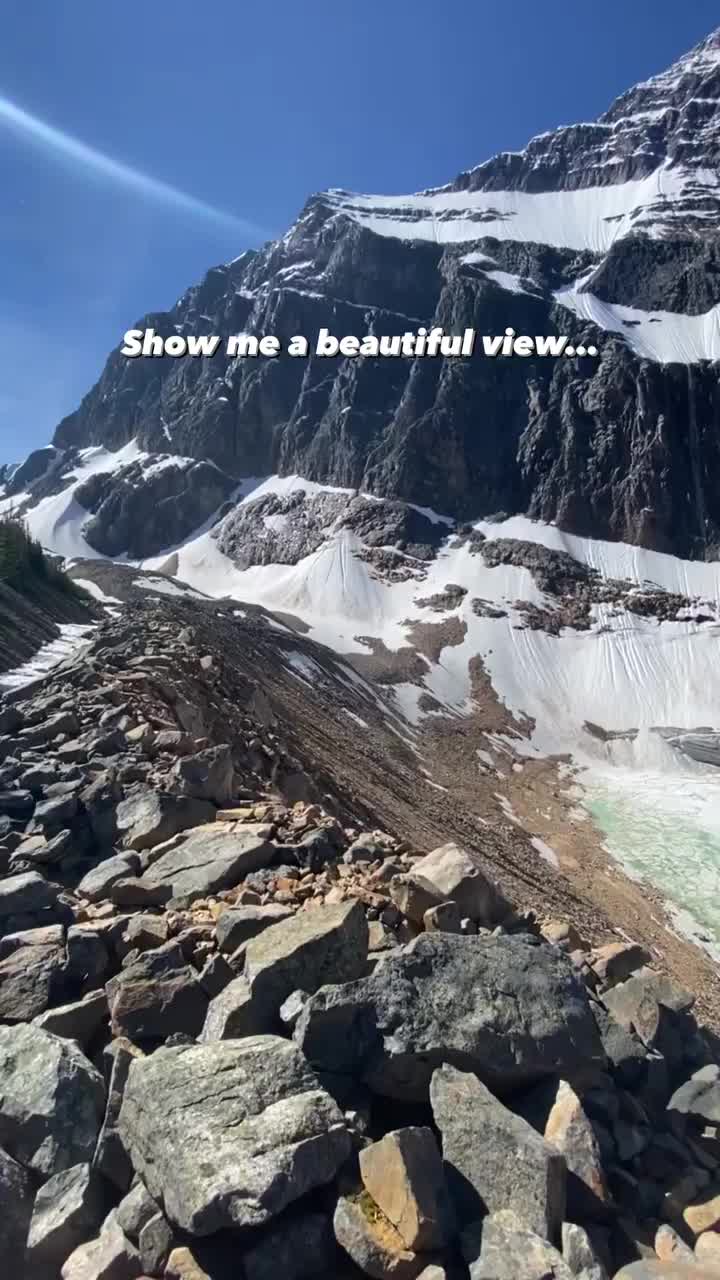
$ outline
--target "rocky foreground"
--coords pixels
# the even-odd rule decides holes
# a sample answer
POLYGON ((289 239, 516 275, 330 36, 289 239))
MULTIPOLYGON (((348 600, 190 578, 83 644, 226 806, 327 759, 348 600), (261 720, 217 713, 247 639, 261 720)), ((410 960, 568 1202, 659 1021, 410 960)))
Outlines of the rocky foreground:
POLYGON ((101 680, 97 651, 4 700, 0 717, 0 1243, 18 1280, 304 1280, 386 1280, 596 1280, 720 1276, 720 1045, 693 1017, 694 996, 673 984, 630 939, 587 942, 574 920, 537 918, 494 883, 477 851, 451 840, 428 851, 350 819, 340 803, 294 799, 301 775, 261 716, 231 719, 219 683, 205 711, 187 700, 189 664, 211 674, 214 660, 178 633, 176 657, 149 651, 131 659, 132 641, 121 627, 106 640, 101 680))

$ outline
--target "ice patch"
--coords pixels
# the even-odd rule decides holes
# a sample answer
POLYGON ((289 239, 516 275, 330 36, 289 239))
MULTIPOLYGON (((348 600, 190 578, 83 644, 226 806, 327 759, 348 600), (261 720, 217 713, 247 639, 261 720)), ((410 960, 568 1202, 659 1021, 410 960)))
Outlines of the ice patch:
POLYGON ((95 624, 59 624, 60 636, 42 646, 32 658, 20 666, 4 673, 0 674, 0 690, 9 690, 21 688, 46 674, 63 661, 79 652, 88 643, 87 638, 95 629, 95 624))

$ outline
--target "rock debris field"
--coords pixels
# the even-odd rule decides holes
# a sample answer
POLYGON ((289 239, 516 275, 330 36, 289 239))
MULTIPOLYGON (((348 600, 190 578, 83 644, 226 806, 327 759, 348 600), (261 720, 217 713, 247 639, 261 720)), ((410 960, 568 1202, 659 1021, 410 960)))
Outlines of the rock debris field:
POLYGON ((199 653, 162 666, 151 649, 131 658, 121 645, 101 667, 92 652, 7 695, 0 709, 0 1244, 16 1280, 360 1280, 595 1280, 720 1277, 720 1054, 716 1038, 693 1019, 693 994, 674 986, 636 942, 586 942, 575 923, 522 912, 488 876, 474 851, 450 840, 428 851, 369 825, 352 825, 336 806, 289 795, 292 766, 261 717, 238 719, 225 742, 183 695, 188 663, 208 672, 215 659, 199 653))

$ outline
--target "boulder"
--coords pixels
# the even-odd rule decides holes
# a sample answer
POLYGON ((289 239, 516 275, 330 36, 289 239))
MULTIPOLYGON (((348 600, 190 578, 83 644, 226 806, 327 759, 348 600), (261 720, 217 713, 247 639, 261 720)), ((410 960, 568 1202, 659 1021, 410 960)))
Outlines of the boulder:
POLYGON ((79 897, 85 898, 92 902, 100 901, 107 898, 110 890, 116 882, 125 878, 134 876, 139 868, 139 860, 138 855, 131 852, 118 854, 104 860, 85 874, 77 886, 77 893, 79 897))
POLYGON ((242 1260, 245 1280, 314 1280, 318 1277, 337 1273, 337 1248, 330 1218, 325 1213, 290 1210, 265 1230, 259 1240, 253 1242, 243 1254, 242 1260))
POLYGON ((44 1012, 50 1003, 54 992, 60 985, 64 963, 64 947, 52 945, 20 946, 0 961, 0 1021, 7 1023, 27 1022, 44 1012))
POLYGON ((511 906, 483 872, 478 858, 469 851, 452 842, 435 849, 413 865, 412 876, 432 886, 436 893, 438 902, 454 901, 459 909, 461 917, 467 917, 485 926, 493 926, 501 922, 511 914, 511 906))
POLYGON ((714 1268, 709 1268, 696 1262, 663 1262, 658 1260, 644 1259, 625 1266, 615 1274, 614 1280, 718 1280, 718 1271, 714 1268))
POLYGON ((237 1039, 252 1035, 259 1035, 274 1030, 275 1020, 272 1011, 254 996, 244 976, 239 976, 228 983, 210 1002, 202 1031, 199 1038, 204 1043, 222 1040, 237 1039))
MULTIPOLYGON (((18 1260, 22 1258, 32 1213, 35 1194, 35 1186, 27 1170, 8 1155, 4 1150, 0 1149, 0 1249, 5 1259, 13 1258, 18 1260)), ((22 1268, 19 1266, 19 1280, 22 1280, 22 1268)))
POLYGON ((108 1086, 107 1105, 93 1160, 93 1167, 121 1192, 126 1192, 132 1177, 132 1169, 117 1127, 118 1120, 130 1065, 135 1057, 141 1056, 141 1050, 125 1039, 114 1040, 106 1051, 108 1086))
POLYGON ((443 1248, 454 1235, 455 1223, 446 1185, 442 1159, 435 1136, 429 1128, 409 1127, 388 1133, 381 1139, 363 1148, 359 1153, 360 1173, 366 1190, 399 1233, 407 1250, 420 1252, 443 1248))
POLYGON ((256 936, 271 925, 280 923, 294 914, 292 909, 280 904, 270 903, 266 905, 254 906, 243 906, 226 909, 219 917, 216 926, 216 936, 218 947, 227 954, 231 954, 243 943, 256 936))
POLYGON ((11 1156, 45 1178, 92 1158, 105 1106, 105 1090, 102 1079, 74 1041, 63 1039, 32 1025, 0 1027, 0 1143, 11 1156))
POLYGON ((567 1195, 568 1214, 573 1221, 579 1218, 584 1221, 586 1217, 604 1216, 610 1199, 604 1173, 600 1148, 591 1123, 578 1096, 567 1082, 561 1081, 544 1129, 544 1139, 565 1157, 568 1170, 567 1195))
POLYGON ((172 941, 152 951, 141 953, 133 963, 128 964, 107 985, 112 1031, 115 1036, 126 1036, 135 1042, 162 1039, 176 1032, 182 1032, 194 1037, 200 1032, 207 1014, 208 998, 193 968, 188 964, 178 943, 172 941))
POLYGON ((442 1135, 443 1152, 451 1196, 464 1222, 471 1223, 487 1212, 512 1209, 526 1228, 546 1240, 559 1240, 566 1202, 566 1166, 564 1157, 547 1143, 525 1120, 506 1109, 474 1075, 460 1072, 450 1066, 442 1066, 433 1073, 430 1095, 435 1121, 442 1135))
MULTIPOLYGON (((375 1092, 404 1099, 426 1100, 433 1069, 445 1062, 478 1073, 495 1091, 508 1091, 560 1072, 566 1079, 605 1060, 586 990, 564 955, 548 944, 537 944, 524 935, 468 937, 439 933, 421 935, 408 945, 389 953, 369 977, 348 985, 326 987, 308 999, 295 1028, 294 1038, 317 1068, 361 1079, 375 1092)), ((268 932, 249 944, 249 950, 268 936, 268 932)))
POLYGON ((589 963, 599 980, 608 988, 625 981, 634 973, 650 963, 651 956, 640 944, 621 942, 612 942, 591 950, 589 963))
POLYGON ((354 901, 332 906, 326 905, 300 912, 292 918, 268 928, 249 942, 246 949, 244 973, 253 994, 260 1004, 276 1014, 287 997, 297 989, 313 993, 326 983, 351 983, 366 970, 368 935, 364 910, 360 902, 354 901))
POLYGON ((341 1196, 336 1206, 333 1223, 336 1241, 364 1274, 378 1280, 415 1280, 422 1270, 426 1260, 404 1247, 402 1238, 392 1225, 377 1209, 370 1198, 366 1195, 357 1197, 341 1196))
POLYGON ((582 1277, 582 1280, 608 1280, 608 1274, 605 1266, 587 1231, 577 1223, 565 1222, 562 1227, 562 1256, 573 1275, 582 1277))
POLYGON ((57 887, 51 884, 38 872, 31 871, 7 877, 0 881, 0 932, 4 920, 16 916, 33 915, 40 913, 53 906, 57 899, 57 887))
POLYGON ((116 812, 116 827, 126 848, 137 851, 151 849, 179 832, 210 822, 214 819, 215 809, 209 802, 188 797, 182 797, 145 788, 129 796, 118 804, 116 812))
POLYGON ((172 1224, 195 1235, 207 1235, 228 1227, 261 1226, 314 1188, 330 1182, 350 1152, 351 1141, 341 1113, 294 1044, 273 1036, 258 1036, 241 1040, 161 1049, 131 1064, 119 1122, 121 1135, 136 1170, 172 1224))
POLYGON ((144 1227, 158 1212, 158 1206, 149 1194, 142 1181, 138 1180, 117 1207, 116 1212, 117 1221, 124 1233, 133 1243, 137 1244, 141 1233, 144 1227))
POLYGON ((274 846, 265 838, 239 828, 232 828, 214 822, 206 826, 200 826, 187 835, 176 841, 147 867, 140 880, 146 888, 159 890, 162 900, 178 899, 189 905, 194 900, 236 885, 249 873, 269 865, 274 855, 274 846))
POLYGON ((175 1242, 175 1234, 170 1225, 162 1214, 156 1213, 143 1227, 140 1233, 138 1244, 143 1270, 154 1277, 161 1274, 175 1242))
POLYGON ((696 1236, 709 1231, 716 1231, 720 1229, 720 1182, 715 1181, 701 1191, 692 1202, 685 1207, 682 1214, 685 1223, 696 1236))
POLYGON ((228 805, 236 795, 236 781, 230 745, 223 744, 207 748, 195 754, 179 758, 172 771, 176 782, 175 788, 179 794, 210 801, 219 806, 228 805))
POLYGON ((121 1230, 114 1211, 108 1215, 97 1237, 90 1241, 77 1247, 66 1261, 61 1270, 62 1280, 138 1280, 142 1273, 141 1256, 121 1230))
POLYGON ((100 1179, 86 1162, 55 1174, 37 1192, 27 1243, 27 1259, 31 1274, 42 1273, 46 1267, 58 1275, 62 1264, 76 1247, 96 1235, 105 1215, 104 1194, 100 1185, 100 1179))
POLYGON ((669 1112, 690 1117, 700 1123, 720 1125, 720 1066, 713 1064, 704 1067, 696 1072, 688 1081, 677 1089, 670 1099, 667 1108, 669 1112))
POLYGON ((479 1258, 470 1265, 470 1280, 550 1280, 573 1280, 573 1274, 561 1255, 546 1239, 528 1229, 526 1222, 513 1210, 501 1210, 490 1214, 483 1222, 481 1252, 479 1258))
POLYGON ((34 1019, 34 1024, 56 1035, 75 1040, 84 1048, 89 1044, 108 1017, 108 1004, 105 992, 101 990, 91 992, 79 1000, 47 1010, 34 1019))

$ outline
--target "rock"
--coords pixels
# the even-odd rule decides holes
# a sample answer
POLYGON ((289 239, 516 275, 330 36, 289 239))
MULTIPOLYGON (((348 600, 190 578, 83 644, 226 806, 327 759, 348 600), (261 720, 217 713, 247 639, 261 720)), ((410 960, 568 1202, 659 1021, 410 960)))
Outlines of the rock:
POLYGON ((99 1136, 92 1165, 111 1183, 123 1193, 127 1191, 132 1177, 132 1168, 119 1132, 117 1125, 131 1062, 142 1052, 128 1040, 118 1039, 109 1046, 108 1096, 105 1116, 99 1136))
POLYGON ((350 1151, 350 1137, 336 1103, 327 1095, 295 1046, 277 1037, 271 1036, 160 1050, 131 1064, 120 1117, 120 1131, 135 1168, 171 1222, 194 1235, 207 1235, 226 1227, 261 1226, 309 1191, 330 1182, 350 1151))
POLYGON ((401 914, 418 926, 423 926, 425 915, 440 903, 443 899, 438 890, 429 881, 425 881, 413 873, 395 876, 389 883, 388 890, 394 904, 401 914))
POLYGON ((664 1028, 669 1028, 672 1034, 672 1020, 663 1015, 663 1011, 678 1014, 688 1012, 694 1003, 694 996, 672 985, 667 978, 648 969, 641 969, 626 981, 618 984, 603 993, 602 998, 603 1002, 614 1018, 627 1030, 635 1030, 650 1048, 660 1043, 664 1028))
POLYGON ((262 906, 243 906, 226 909, 219 917, 216 926, 217 944, 221 951, 229 954, 237 950, 240 945, 258 934, 271 925, 282 922, 294 914, 290 908, 273 903, 262 906))
POLYGON ((401 1236, 376 1208, 368 1196, 353 1198, 342 1196, 337 1203, 333 1223, 336 1240, 363 1273, 377 1280, 415 1280, 423 1268, 425 1260, 405 1248, 401 1236))
POLYGON ((449 901, 430 908, 424 914, 423 919, 424 927, 427 932, 446 932, 459 934, 463 932, 463 917, 459 908, 455 902, 449 901))
POLYGON ((592 1125, 585 1112, 578 1096, 567 1082, 560 1081, 555 1101, 548 1116, 544 1132, 545 1140, 565 1157, 568 1170, 567 1191, 567 1209, 571 1219, 603 1216, 610 1199, 604 1175, 601 1153, 592 1125))
POLYGON ((42 912, 55 904, 57 897, 57 888, 34 870, 0 879, 0 932, 4 921, 13 916, 34 915, 42 912))
POLYGON ((700 1234, 695 1243, 694 1256, 698 1263, 702 1264, 711 1270, 716 1270, 720 1275, 720 1234, 716 1231, 711 1231, 700 1234))
POLYGON ((541 931, 542 937, 553 945, 560 947, 569 954, 575 951, 586 951, 587 945, 571 922, 566 921, 550 920, 543 924, 541 931))
POLYGON ((34 1019, 35 1024, 48 1032, 77 1041, 83 1049, 89 1044, 108 1017, 108 1006, 107 997, 104 991, 92 991, 81 999, 62 1006, 52 1008, 34 1019))
POLYGON ((435 849, 413 865, 412 876, 430 884, 436 892, 439 902, 453 901, 458 905, 461 917, 467 917, 483 925, 491 927, 501 922, 511 914, 511 906, 500 892, 486 877, 477 858, 470 852, 451 842, 435 849))
POLYGON ((77 887, 77 896, 96 902, 107 898, 110 890, 115 883, 125 878, 134 876, 139 869, 139 857, 130 851, 106 859, 90 870, 80 881, 77 887))
POLYGON ((244 1280, 305 1280, 337 1273, 337 1248, 330 1219, 324 1213, 290 1210, 263 1232, 262 1238, 243 1253, 244 1280))
POLYGON ((370 976, 351 985, 326 987, 308 1000, 295 1029, 294 1038, 317 1068, 363 1079, 374 1092, 409 1100, 426 1101, 432 1069, 445 1062, 480 1073, 488 1085, 505 1092, 558 1073, 571 1079, 574 1072, 605 1061, 585 988, 562 953, 547 944, 533 945, 528 937, 517 935, 466 937, 444 934, 422 934, 407 946, 389 953, 370 976))
POLYGON ((172 1249, 175 1238, 172 1229, 162 1214, 154 1215, 142 1229, 139 1238, 139 1250, 143 1268, 149 1275, 156 1276, 161 1274, 172 1249))
POLYGON ((117 829, 126 848, 137 851, 151 849, 179 832, 213 821, 215 812, 214 807, 206 801, 183 797, 147 789, 127 797, 117 806, 116 817, 117 829))
POLYGON ((423 1252, 443 1248, 454 1234, 455 1222, 445 1183, 442 1159, 434 1134, 429 1128, 411 1127, 390 1132, 380 1140, 362 1149, 359 1154, 360 1172, 366 1190, 399 1233, 407 1250, 423 1252))
POLYGON ((245 975, 253 995, 262 1006, 276 1014, 285 1000, 294 990, 301 989, 311 993, 329 982, 350 983, 365 971, 367 952, 367 924, 362 906, 357 901, 333 906, 324 906, 296 914, 293 918, 268 928, 248 943, 245 955, 245 975))
POLYGON ((228 983, 219 994, 212 999, 208 1007, 205 1022, 199 1038, 203 1043, 263 1034, 274 1029, 275 1021, 272 1011, 262 1002, 254 997, 244 976, 239 976, 228 983))
POLYGON ((698 1121, 713 1124, 720 1124, 720 1066, 713 1064, 696 1071, 691 1079, 677 1089, 668 1102, 667 1110, 681 1115, 689 1116, 698 1121))
POLYGON ((620 1086, 631 1089, 638 1085, 646 1073, 647 1065, 647 1049, 638 1036, 621 1025, 610 1012, 598 1003, 593 1003, 592 1010, 600 1033, 603 1049, 612 1065, 614 1077, 620 1086))
POLYGON ((582 1277, 582 1280, 608 1280, 608 1273, 593 1244, 586 1230, 574 1222, 565 1222, 562 1226, 562 1256, 573 1275, 582 1277))
POLYGON ((660 1260, 665 1262, 680 1261, 687 1261, 692 1262, 694 1258, 693 1250, 687 1245, 670 1225, 663 1223, 657 1230, 654 1241, 655 1252, 660 1260))
POLYGON ((38 803, 35 808, 34 815, 34 823, 46 830, 62 828, 75 817, 78 811, 78 797, 74 791, 69 794, 54 796, 38 803))
POLYGON ((27 1244, 27 1259, 32 1273, 48 1268, 58 1275, 62 1263, 76 1247, 96 1235, 105 1215, 104 1195, 98 1178, 88 1163, 77 1165, 54 1175, 39 1189, 34 1206, 27 1244))
POLYGON ((705 1232, 718 1230, 720 1226, 720 1184, 716 1183, 704 1189, 695 1200, 684 1208, 682 1216, 687 1226, 698 1236, 705 1232))
POLYGON ((64 961, 64 949, 55 945, 45 946, 21 946, 0 961, 0 1021, 8 1023, 28 1022, 46 1010, 54 993, 60 986, 64 961))
POLYGON ((717 1280, 717 1272, 713 1269, 709 1269, 696 1263, 678 1262, 664 1262, 645 1259, 625 1266, 615 1274, 614 1280, 717 1280))
POLYGON ((168 1259, 164 1273, 164 1280, 214 1280, 200 1263, 190 1248, 183 1246, 172 1250, 168 1259))
POLYGON ((470 1266, 470 1280, 550 1280, 573 1280, 573 1274, 558 1251, 543 1237, 531 1231, 524 1220, 511 1209, 493 1212, 483 1220, 481 1257, 470 1266))
POLYGON ((201 826, 177 841, 152 862, 141 878, 142 884, 151 889, 158 889, 164 901, 172 899, 182 900, 186 904, 236 885, 250 872, 270 865, 274 852, 273 846, 264 838, 242 829, 227 829, 214 822, 207 826, 201 826))
POLYGON ((4 1150, 0 1149, 0 1247, 3 1257, 17 1259, 19 1268, 19 1280, 22 1280, 22 1268, 19 1263, 24 1251, 33 1208, 35 1189, 33 1181, 25 1168, 10 1157, 4 1150))
POLYGON ((6 816, 14 820, 25 821, 31 817, 36 803, 30 790, 16 789, 0 791, 0 815, 6 816))
POLYGON ((650 963, 652 957, 640 944, 617 942, 606 944, 591 951, 588 962, 600 981, 607 987, 614 987, 617 983, 626 981, 632 974, 650 963))
POLYGON ((134 1041, 163 1039, 176 1032, 184 1032, 194 1037, 200 1032, 207 1014, 208 998, 193 968, 186 963, 182 950, 176 942, 172 941, 152 951, 141 953, 134 963, 128 964, 106 987, 109 1003, 113 1035, 125 1036, 134 1041))
POLYGON ((169 939, 169 930, 167 919, 162 916, 144 914, 131 917, 124 936, 130 949, 136 948, 140 950, 152 949, 162 945, 169 939))
POLYGON ((105 1103, 105 1090, 102 1079, 73 1041, 62 1039, 32 1025, 0 1028, 0 1143, 11 1156, 44 1178, 92 1159, 105 1103))
POLYGON ((158 1213, 158 1206, 149 1194, 143 1183, 139 1180, 117 1206, 116 1214, 118 1223, 125 1234, 133 1243, 137 1244, 141 1233, 146 1224, 158 1213))
POLYGON ((71 925, 67 933, 67 962, 66 977, 70 981, 93 988, 97 987, 107 972, 110 962, 109 948, 112 940, 109 934, 101 932, 98 922, 84 922, 75 925, 71 925))
POLYGON ((178 759, 173 769, 173 774, 177 782, 177 790, 179 794, 213 802, 219 807, 229 804, 236 794, 235 774, 230 746, 224 744, 205 749, 201 752, 178 759))
POLYGON ((488 1213, 507 1208, 514 1210, 526 1227, 546 1240, 559 1240, 561 1225, 565 1215, 566 1185, 566 1165, 563 1156, 542 1139, 527 1122, 506 1109, 475 1076, 445 1065, 433 1073, 430 1095, 435 1121, 440 1130, 450 1193, 463 1221, 469 1223, 488 1213))
POLYGON ((140 1255, 122 1231, 117 1221, 115 1213, 111 1212, 103 1224, 99 1235, 88 1243, 82 1244, 70 1255, 61 1270, 62 1280, 137 1280, 142 1270, 140 1255))

